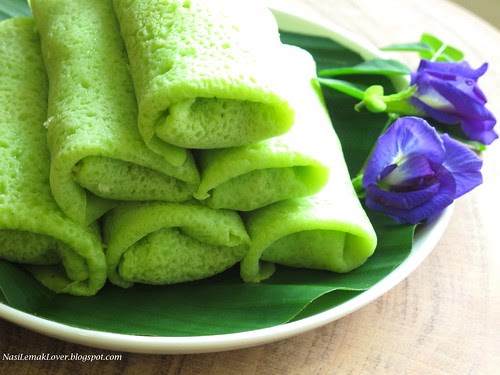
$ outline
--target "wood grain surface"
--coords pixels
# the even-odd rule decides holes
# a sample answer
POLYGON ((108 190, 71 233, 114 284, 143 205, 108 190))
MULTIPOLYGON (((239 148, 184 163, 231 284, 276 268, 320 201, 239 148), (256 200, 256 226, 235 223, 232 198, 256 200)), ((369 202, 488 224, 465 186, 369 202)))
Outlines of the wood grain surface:
MULTIPOLYGON (((40 335, 0 319, 0 374, 95 374, 155 374, 212 375, 231 374, 246 375, 269 374, 427 374, 468 374, 491 375, 500 373, 500 292, 500 227, 498 216, 500 209, 500 140, 484 154, 484 185, 458 200, 450 223, 444 235, 432 253, 415 272, 385 295, 358 311, 323 327, 289 339, 252 348, 209 354, 177 355, 149 355, 115 352, 77 345, 40 335), (61 354, 98 355, 120 354, 122 359, 110 361, 6 361, 3 354, 61 354)), ((325 18, 365 38, 377 46, 417 40, 423 32, 429 32, 462 49, 474 68, 487 60, 491 68, 479 83, 489 99, 489 108, 500 118, 500 33, 485 22, 446 0, 273 0, 268 3, 284 3, 301 11, 325 18)))

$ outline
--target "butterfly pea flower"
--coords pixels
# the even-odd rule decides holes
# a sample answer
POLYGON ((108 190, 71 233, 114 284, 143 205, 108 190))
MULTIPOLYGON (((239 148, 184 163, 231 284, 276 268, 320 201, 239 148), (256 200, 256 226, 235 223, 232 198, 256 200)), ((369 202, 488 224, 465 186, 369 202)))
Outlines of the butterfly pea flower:
POLYGON ((366 165, 362 179, 362 184, 366 191, 365 202, 369 209, 382 212, 402 223, 416 224, 440 212, 456 199, 482 183, 481 167, 483 162, 474 152, 446 134, 440 134, 421 117, 400 117, 380 136, 366 165))
POLYGON ((416 72, 411 74, 411 85, 418 87, 408 102, 432 118, 442 123, 449 124, 460 124, 463 132, 470 139, 486 145, 491 144, 498 136, 494 129, 496 122, 495 116, 485 107, 487 100, 484 94, 478 86, 477 81, 488 69, 487 62, 477 69, 473 69, 466 61, 456 62, 435 62, 423 59, 416 72))

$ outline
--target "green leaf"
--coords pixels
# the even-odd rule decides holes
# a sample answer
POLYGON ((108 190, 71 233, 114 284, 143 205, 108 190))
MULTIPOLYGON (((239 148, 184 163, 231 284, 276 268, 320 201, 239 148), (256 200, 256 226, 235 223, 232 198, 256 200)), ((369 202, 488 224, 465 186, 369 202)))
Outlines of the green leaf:
POLYGON ((340 44, 335 42, 328 38, 320 37, 311 38, 310 36, 296 33, 281 33, 282 41, 287 44, 299 46, 309 51, 313 55, 317 65, 318 72, 327 69, 334 67, 346 67, 355 65, 360 63, 363 61, 358 54, 346 48, 340 44))
POLYGON ((53 293, 35 280, 31 274, 19 267, 2 260, 0 260, 0 291, 3 296, 0 300, 11 306, 15 307, 20 310, 28 312, 34 312, 43 303, 51 298, 53 293))
POLYGON ((360 100, 364 98, 364 93, 368 86, 366 86, 343 80, 324 78, 317 78, 317 81, 323 85, 334 89, 352 97, 360 99, 360 100))
POLYGON ((423 34, 421 37, 421 42, 429 45, 430 49, 429 51, 421 51, 420 56, 423 58, 435 61, 454 62, 461 61, 465 55, 461 51, 453 47, 446 44, 436 37, 430 34, 423 34))
POLYGON ((6 19, 14 17, 31 17, 32 15, 31 10, 26 0, 1 0, 0 5, 0 21, 6 19))
POLYGON ((319 72, 319 75, 323 77, 328 76, 349 75, 354 74, 377 74, 389 76, 394 75, 408 75, 411 71, 406 65, 396 60, 376 58, 374 59, 368 60, 354 66, 348 67, 341 67, 323 70, 319 72))
POLYGON ((430 34, 423 33, 419 42, 410 43, 394 44, 381 48, 382 51, 418 52, 421 58, 436 61, 455 62, 460 61, 464 58, 464 54, 459 50, 446 44, 438 38, 430 34))
MULTIPOLYGON (((126 290, 109 284, 94 297, 78 297, 50 292, 18 266, 0 260, 0 291, 5 302, 14 308, 47 319, 80 328, 125 334, 175 336, 193 336, 232 333, 274 326, 309 316, 336 306, 357 295, 388 275, 409 255, 412 247, 414 227, 398 224, 383 215, 368 212, 379 238, 379 244, 374 255, 361 267, 347 274, 337 274, 328 272, 278 267, 274 276, 260 284, 245 284, 240 280, 238 266, 218 276, 196 282, 167 286, 136 285, 126 290)), ((334 126, 341 140, 351 175, 356 175, 370 151, 387 119, 386 115, 378 115, 367 112, 357 113, 353 111, 356 99, 324 85, 325 102, 330 112, 334 126)), ((320 62, 319 69, 329 66, 351 66, 362 61, 358 55, 327 39, 282 32, 283 42, 296 44, 310 50, 316 60, 320 62)), ((358 76, 356 84, 367 86, 374 84, 373 76, 358 76)), ((375 82, 381 84, 380 75, 375 82)), ((390 87, 388 80, 383 83, 390 87)))
MULTIPOLYGON (((352 178, 356 177, 364 164, 372 148, 386 125, 387 119, 387 114, 383 113, 374 114, 368 111, 363 111, 357 112, 353 111, 354 107, 359 103, 359 99, 343 94, 342 92, 323 86, 323 95, 331 116, 335 129, 340 139, 346 158, 348 168, 352 178)), ((385 83, 385 86, 389 86, 389 83, 379 79, 378 83, 385 83)), ((367 81, 364 83, 368 86, 372 85, 373 81, 367 81)))
POLYGON ((392 44, 388 46, 380 48, 383 51, 389 51, 412 52, 431 52, 431 48, 428 43, 420 42, 417 42, 413 43, 406 43, 392 44))

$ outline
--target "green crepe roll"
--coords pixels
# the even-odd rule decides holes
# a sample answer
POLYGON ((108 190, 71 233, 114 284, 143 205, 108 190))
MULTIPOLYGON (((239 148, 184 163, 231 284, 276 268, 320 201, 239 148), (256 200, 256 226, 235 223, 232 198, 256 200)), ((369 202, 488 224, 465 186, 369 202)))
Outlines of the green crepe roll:
POLYGON ((219 273, 237 264, 243 257, 248 249, 249 238, 240 216, 232 210, 214 210, 193 201, 186 203, 152 202, 140 202, 124 203, 107 213, 104 219, 103 229, 109 280, 120 287, 128 287, 135 283, 158 285, 171 284, 202 279, 219 273))
POLYGON ((285 133, 292 125, 294 115, 287 98, 285 65, 280 60, 280 51, 282 47, 276 22, 269 9, 250 1, 215 0, 114 0, 115 8, 128 53, 139 106, 139 117, 138 124, 142 135, 149 146, 175 163, 183 161, 183 148, 202 149, 240 146, 285 133))
POLYGON ((2 135, 0 142, 0 258, 24 265, 46 286, 53 291, 78 295, 94 295, 106 282, 106 264, 98 232, 92 228, 80 226, 67 217, 59 207, 52 196, 49 184, 49 174, 50 156, 46 141, 46 130, 43 125, 47 115, 47 97, 48 85, 38 37, 35 33, 33 19, 17 18, 0 22, 0 59, 2 66, 0 73, 0 128, 2 135))
POLYGON ((330 126, 330 131, 324 135, 321 145, 327 144, 329 176, 327 184, 317 193, 306 197, 284 200, 244 214, 243 216, 251 241, 250 249, 241 263, 240 273, 244 282, 258 282, 271 276, 277 264, 293 267, 324 270, 341 273, 348 272, 362 265, 375 251, 377 240, 376 234, 353 188, 340 143, 333 128, 319 90, 304 91, 304 103, 309 103, 309 116, 330 126))
POLYGON ((316 75, 316 66, 311 54, 297 47, 290 46, 286 47, 286 57, 294 72, 290 91, 296 95, 291 102, 296 113, 294 125, 286 134, 246 146, 226 149, 204 150, 195 153, 201 176, 201 182, 195 195, 196 199, 205 200, 210 207, 250 211, 281 200, 312 195, 320 190, 328 180, 331 137, 332 125, 324 110, 316 92, 320 88, 313 79, 316 75))
POLYGON ((125 50, 111 0, 68 1, 64 0, 33 0, 31 3, 37 28, 41 37, 42 50, 49 81, 49 101, 47 126, 49 147, 51 154, 51 187, 56 200, 66 214, 81 223, 91 222, 115 205, 117 200, 164 200, 178 202, 190 199, 199 182, 198 172, 190 153, 182 165, 174 166, 147 147, 137 129, 137 105, 125 50))

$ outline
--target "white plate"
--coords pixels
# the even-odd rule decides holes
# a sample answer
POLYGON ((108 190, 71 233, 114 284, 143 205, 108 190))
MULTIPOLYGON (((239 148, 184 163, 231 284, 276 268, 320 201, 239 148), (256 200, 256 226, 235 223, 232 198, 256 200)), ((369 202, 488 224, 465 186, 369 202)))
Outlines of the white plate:
MULTIPOLYGON (((453 210, 451 206, 440 215, 421 228, 416 236, 412 251, 409 257, 389 275, 366 291, 344 303, 321 313, 297 321, 268 328, 238 333, 207 336, 179 337, 158 337, 126 335, 81 329, 46 320, 20 311, 0 303, 0 317, 21 326, 48 336, 79 344, 105 349, 139 353, 178 354, 212 352, 237 349, 259 345, 288 338, 322 326, 353 312, 373 301, 391 289, 415 270, 434 248, 446 228, 453 210)), ((380 55, 379 50, 362 40, 335 26, 316 20, 303 18, 283 9, 272 9, 282 30, 292 31, 329 37, 356 52, 366 59, 380 55)), ((405 84, 404 78, 395 82, 396 85, 405 84)))

